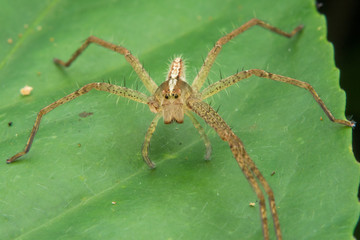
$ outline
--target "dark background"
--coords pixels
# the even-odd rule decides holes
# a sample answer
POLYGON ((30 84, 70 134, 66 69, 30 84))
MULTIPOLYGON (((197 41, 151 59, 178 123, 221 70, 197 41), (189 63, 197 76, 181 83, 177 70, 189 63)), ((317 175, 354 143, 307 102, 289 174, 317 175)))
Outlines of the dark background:
MULTIPOLYGON (((333 43, 335 50, 335 61, 336 65, 340 70, 340 85, 346 92, 347 97, 345 114, 349 120, 353 120, 357 122, 356 126, 353 130, 353 148, 354 154, 357 160, 360 161, 360 0, 317 0, 316 2, 319 12, 325 15, 327 19, 328 33, 328 40, 333 43)), ((360 224, 358 223, 354 233, 356 239, 360 239, 360 224)), ((360 200, 360 189, 358 195, 360 200)))

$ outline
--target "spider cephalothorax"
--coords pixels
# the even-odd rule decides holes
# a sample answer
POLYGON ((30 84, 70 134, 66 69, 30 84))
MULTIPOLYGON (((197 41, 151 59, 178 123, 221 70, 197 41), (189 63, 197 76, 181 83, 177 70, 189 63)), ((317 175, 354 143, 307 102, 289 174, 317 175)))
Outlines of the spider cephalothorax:
POLYGON ((187 108, 186 104, 186 100, 192 95, 192 90, 190 86, 185 79, 184 63, 181 58, 177 57, 173 61, 170 66, 166 81, 161 84, 157 89, 149 102, 149 107, 152 112, 157 113, 162 112, 164 121, 165 124, 169 124, 175 121, 178 123, 183 123, 184 119, 184 114, 187 108))
POLYGON ((40 124, 42 116, 59 106, 76 98, 94 89, 109 92, 148 105, 151 111, 156 114, 145 135, 145 139, 142 149, 142 157, 151 169, 156 165, 150 160, 148 155, 149 143, 160 118, 163 117, 164 123, 168 124, 173 122, 182 123, 184 119, 184 114, 188 116, 203 139, 206 147, 205 159, 210 159, 211 151, 211 144, 205 132, 193 114, 194 112, 216 131, 221 138, 227 142, 237 162, 259 199, 260 214, 264 239, 269 239, 269 232, 265 196, 267 195, 276 236, 278 240, 283 239, 276 207, 274 193, 262 174, 245 150, 241 141, 216 111, 208 104, 203 101, 205 99, 242 80, 254 75, 258 77, 291 84, 307 90, 321 107, 331 121, 348 126, 355 126, 354 122, 334 118, 312 86, 308 83, 291 78, 271 73, 258 69, 252 69, 239 72, 212 84, 200 92, 201 87, 206 79, 217 56, 225 44, 238 35, 253 26, 257 25, 283 36, 291 37, 302 29, 301 25, 297 27, 289 34, 258 19, 253 19, 218 40, 206 58, 198 74, 190 86, 185 80, 184 61, 180 58, 175 58, 171 65, 166 81, 158 87, 137 59, 125 48, 105 41, 93 36, 89 37, 67 62, 55 59, 55 63, 67 67, 82 53, 90 43, 94 43, 122 54, 131 65, 152 96, 148 96, 135 90, 107 83, 91 83, 43 108, 38 114, 25 149, 8 159, 6 163, 11 163, 29 151, 40 124))

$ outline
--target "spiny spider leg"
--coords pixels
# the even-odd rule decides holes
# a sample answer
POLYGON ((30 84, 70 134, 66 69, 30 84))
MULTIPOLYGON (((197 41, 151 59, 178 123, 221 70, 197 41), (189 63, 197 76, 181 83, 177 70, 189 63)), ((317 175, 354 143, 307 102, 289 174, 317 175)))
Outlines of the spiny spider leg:
POLYGON ((244 24, 218 40, 208 54, 199 72, 193 82, 192 85, 193 90, 200 91, 201 88, 208 75, 211 68, 222 48, 222 46, 238 35, 242 33, 252 27, 256 25, 260 26, 273 32, 286 37, 290 38, 302 29, 303 25, 296 27, 292 32, 288 33, 265 22, 258 19, 254 18, 244 24))
MULTIPOLYGON (((152 121, 149 127, 145 136, 145 138, 142 149, 142 156, 147 165, 152 169, 156 167, 156 164, 150 160, 149 156, 149 147, 152 136, 155 131, 158 122, 162 115, 161 113, 158 113, 152 121)), ((212 150, 210 141, 209 140, 204 130, 200 124, 196 119, 191 112, 187 111, 185 113, 191 120, 193 124, 198 131, 204 142, 206 149, 205 157, 204 155, 205 160, 210 160, 212 150)))
POLYGON ((188 111, 186 111, 185 114, 189 117, 192 122, 194 126, 198 131, 204 142, 206 149, 205 155, 204 158, 206 160, 210 160, 211 156, 212 149, 210 141, 207 136, 202 126, 201 125, 193 115, 192 112, 188 111))
POLYGON ((234 84, 253 75, 263 78, 267 78, 272 80, 286 83, 291 84, 296 86, 307 90, 311 93, 315 100, 320 106, 329 119, 334 122, 337 123, 352 127, 355 126, 355 122, 339 119, 334 118, 334 117, 330 111, 326 106, 312 86, 309 83, 288 77, 270 73, 263 70, 257 69, 253 69, 249 70, 243 71, 228 77, 217 82, 211 85, 204 89, 201 93, 201 97, 203 100, 234 84))
POLYGON ((144 84, 148 91, 153 94, 158 87, 156 83, 152 79, 137 58, 130 53, 130 51, 123 47, 105 41, 101 39, 94 36, 90 36, 72 56, 67 62, 63 62, 62 60, 54 58, 54 62, 65 67, 69 67, 76 58, 87 48, 90 43, 94 43, 111 50, 124 55, 125 59, 128 61, 135 71, 144 84))
POLYGON ((148 102, 148 97, 144 94, 140 92, 131 89, 106 83, 91 83, 84 86, 78 90, 54 102, 41 110, 38 114, 36 120, 25 148, 22 152, 17 153, 5 162, 10 163, 14 161, 25 154, 30 150, 33 140, 39 128, 40 122, 43 116, 49 112, 57 107, 74 99, 80 96, 89 92, 90 90, 95 89, 101 91, 105 91, 114 94, 145 104, 148 102))
POLYGON ((279 220, 276 208, 274 195, 272 190, 258 169, 245 150, 244 146, 240 139, 235 135, 231 129, 215 110, 208 104, 195 99, 190 99, 187 103, 188 107, 202 118, 215 130, 222 139, 228 143, 233 154, 240 167, 254 190, 259 200, 260 210, 264 239, 269 239, 269 233, 267 220, 265 198, 263 193, 255 178, 257 178, 268 195, 269 202, 277 238, 278 240, 282 239, 279 220))
POLYGON ((146 133, 145 138, 142 149, 142 156, 147 165, 152 169, 156 167, 155 163, 152 162, 148 156, 149 150, 150 141, 152 136, 155 131, 157 124, 162 115, 161 113, 157 113, 155 117, 152 121, 146 133))

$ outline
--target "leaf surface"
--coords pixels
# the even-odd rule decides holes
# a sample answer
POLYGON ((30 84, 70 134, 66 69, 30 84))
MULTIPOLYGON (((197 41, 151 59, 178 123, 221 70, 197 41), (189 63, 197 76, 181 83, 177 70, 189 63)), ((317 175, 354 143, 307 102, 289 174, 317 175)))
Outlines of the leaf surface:
MULTIPOLYGON (((203 160, 205 148, 198 134, 187 118, 182 125, 165 125, 160 122, 151 142, 150 157, 158 166, 150 171, 141 159, 141 147, 145 133, 153 117, 147 106, 101 92, 92 92, 56 109, 44 117, 30 152, 14 164, 6 165, 5 160, 23 148, 39 110, 56 100, 88 83, 106 81, 129 87, 148 93, 129 65, 122 56, 97 46, 90 46, 70 68, 62 69, 51 63, 54 57, 67 60, 88 36, 93 35, 128 48, 144 65, 158 85, 164 80, 168 62, 174 56, 182 55, 187 62, 187 79, 191 83, 211 47, 220 37, 256 16, 286 31, 290 31, 299 24, 305 24, 305 31, 290 40, 255 26, 223 47, 209 77, 209 83, 220 80, 219 71, 223 77, 233 75, 237 70, 256 68, 310 82, 336 117, 344 119, 345 94, 339 87, 339 72, 334 65, 332 45, 326 41, 325 19, 317 13, 313 1, 240 1, 209 1, 205 4, 191 1, 55 1, 1 1, 0 19, 1 25, 0 72, 0 158, 4 161, 0 168, 0 235, 2 239, 241 239, 262 239, 258 200, 233 158, 228 145, 221 140, 211 128, 202 123, 212 142, 213 154, 210 163, 203 160), (30 96, 20 96, 19 89, 30 84, 34 89, 30 96), (78 115, 83 112, 94 113, 84 118, 78 115), (10 38, 14 39, 11 45, 5 41, 10 38), (250 207, 249 202, 256 202, 255 207, 250 207)), ((359 215, 359 206, 356 196, 359 179, 359 167, 353 156, 351 146, 351 129, 330 122, 310 94, 300 88, 263 79, 252 77, 214 96, 209 100, 242 140, 247 150, 272 187, 275 194, 284 239, 352 239, 352 232, 359 215)))

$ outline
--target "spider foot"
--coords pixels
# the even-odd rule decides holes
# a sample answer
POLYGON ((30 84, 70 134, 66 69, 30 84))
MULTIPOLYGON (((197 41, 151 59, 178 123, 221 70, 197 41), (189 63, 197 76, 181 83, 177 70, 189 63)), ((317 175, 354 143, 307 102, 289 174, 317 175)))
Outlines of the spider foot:
POLYGON ((150 169, 155 169, 156 168, 156 164, 150 160, 147 156, 143 156, 143 159, 147 165, 148 165, 150 169))
POLYGON ((210 161, 211 159, 211 154, 212 150, 210 146, 209 149, 208 147, 204 156, 205 161, 210 161))
POLYGON ((150 169, 155 169, 156 168, 156 164, 152 162, 149 163, 151 164, 147 163, 150 169))
POLYGON ((6 162, 8 164, 13 163, 17 158, 12 157, 12 158, 7 159, 6 162))
POLYGON ((59 65, 66 67, 68 67, 70 65, 66 63, 59 59, 55 58, 54 57, 53 61, 56 65, 61 66, 59 65))

